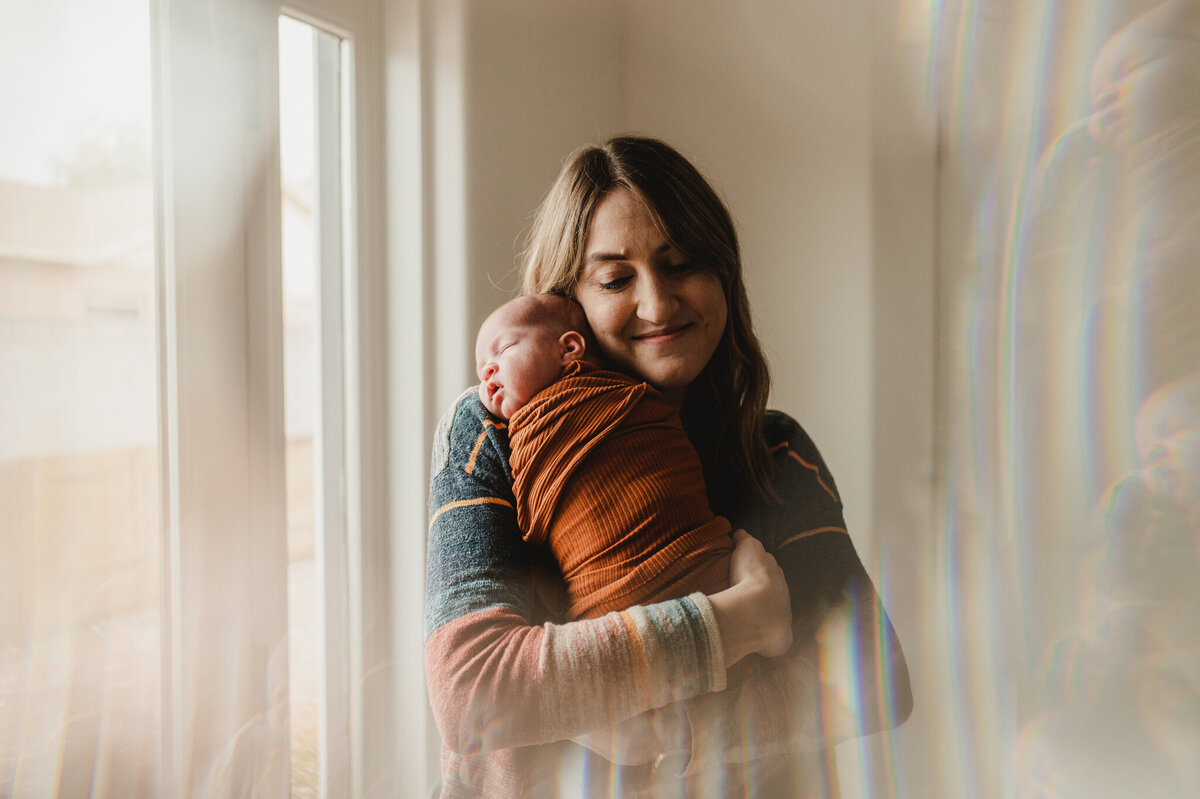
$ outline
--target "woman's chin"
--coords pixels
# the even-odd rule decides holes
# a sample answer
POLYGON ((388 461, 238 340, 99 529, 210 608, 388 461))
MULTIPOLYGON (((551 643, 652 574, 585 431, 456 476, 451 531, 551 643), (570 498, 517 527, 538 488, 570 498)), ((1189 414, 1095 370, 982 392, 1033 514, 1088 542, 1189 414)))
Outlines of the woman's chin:
POLYGON ((634 364, 629 371, 637 375, 664 394, 683 391, 693 382, 702 370, 703 364, 697 366, 691 363, 689 359, 680 359, 666 358, 653 361, 634 364))
POLYGON ((646 382, 654 388, 668 400, 672 405, 681 406, 686 395, 687 389, 691 381, 669 377, 665 379, 658 380, 646 378, 646 382))

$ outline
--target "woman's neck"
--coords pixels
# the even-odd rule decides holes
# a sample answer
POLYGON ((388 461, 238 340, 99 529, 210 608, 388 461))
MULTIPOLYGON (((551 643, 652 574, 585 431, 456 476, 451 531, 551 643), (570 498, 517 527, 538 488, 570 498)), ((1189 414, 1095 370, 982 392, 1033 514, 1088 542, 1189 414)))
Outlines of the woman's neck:
POLYGON ((664 389, 656 387, 660 394, 673 406, 678 410, 682 409, 687 393, 686 387, 664 389))

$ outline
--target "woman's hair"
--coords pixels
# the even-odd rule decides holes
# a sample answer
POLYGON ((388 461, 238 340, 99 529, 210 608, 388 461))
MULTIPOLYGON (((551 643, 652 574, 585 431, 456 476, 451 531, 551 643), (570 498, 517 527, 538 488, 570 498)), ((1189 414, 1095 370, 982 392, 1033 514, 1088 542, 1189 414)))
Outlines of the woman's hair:
POLYGON ((623 135, 598 146, 584 146, 570 155, 563 169, 536 212, 525 253, 523 289, 526 293, 554 292, 573 298, 582 270, 587 238, 596 206, 609 192, 625 188, 641 199, 667 240, 692 262, 718 275, 728 307, 728 321, 716 350, 701 374, 689 388, 681 416, 701 459, 713 504, 724 510, 744 498, 775 499, 771 483, 771 462, 764 435, 764 419, 770 381, 767 364, 752 326, 736 232, 730 214, 713 189, 690 162, 663 141, 623 135))

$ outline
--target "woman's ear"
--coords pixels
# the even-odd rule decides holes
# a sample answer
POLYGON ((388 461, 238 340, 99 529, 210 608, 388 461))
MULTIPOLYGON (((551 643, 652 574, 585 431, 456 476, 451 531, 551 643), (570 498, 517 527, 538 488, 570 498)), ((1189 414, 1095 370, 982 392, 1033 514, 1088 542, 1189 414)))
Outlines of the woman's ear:
POLYGON ((572 330, 566 332, 559 338, 559 342, 563 349, 563 353, 560 365, 564 366, 576 360, 582 359, 586 353, 586 345, 583 336, 577 331, 572 330))

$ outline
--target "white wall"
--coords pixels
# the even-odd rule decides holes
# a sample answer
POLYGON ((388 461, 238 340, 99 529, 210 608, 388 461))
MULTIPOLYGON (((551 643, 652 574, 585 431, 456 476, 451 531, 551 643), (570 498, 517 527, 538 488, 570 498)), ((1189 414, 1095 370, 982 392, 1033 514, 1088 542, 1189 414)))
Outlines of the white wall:
POLYGON ((433 6, 435 63, 441 74, 435 76, 432 143, 439 173, 436 177, 434 280, 444 284, 442 311, 462 316, 437 323, 439 358, 444 362, 436 406, 442 407, 474 380, 473 353, 475 330, 488 313, 518 289, 517 257, 532 213, 558 172, 566 155, 582 143, 602 140, 621 129, 620 71, 622 43, 616 2, 565 3, 554 0, 510 0, 500 3, 477 0, 453 0, 433 6))
POLYGON ((667 139, 693 160, 722 191, 737 221, 757 330, 767 348, 775 379, 772 404, 795 415, 813 436, 830 464, 847 504, 849 522, 856 535, 868 530, 871 483, 870 365, 870 82, 869 21, 864 0, 795 3, 784 0, 750 3, 661 1, 627 4, 626 30, 628 54, 625 66, 626 127, 667 139))

